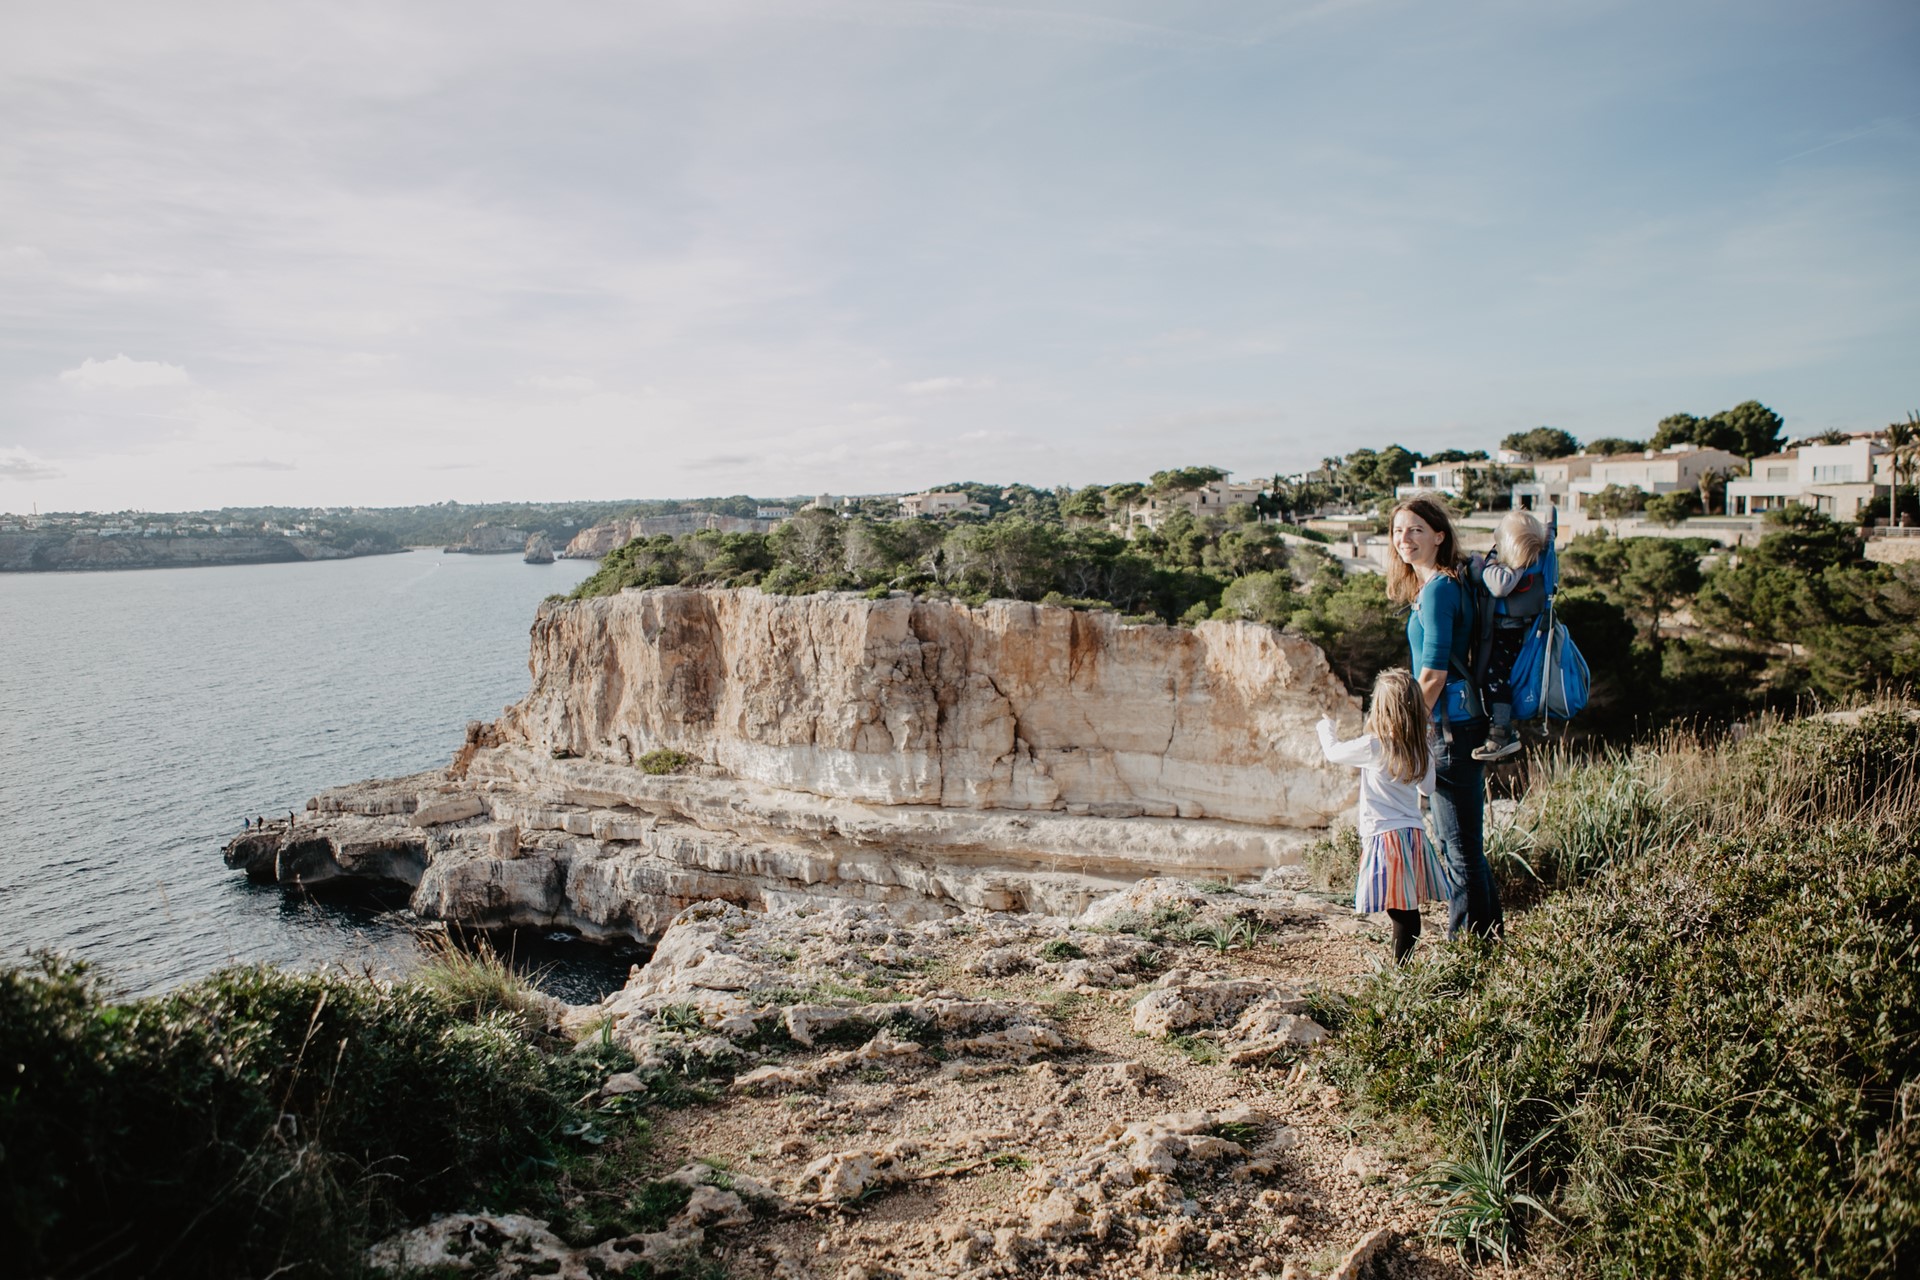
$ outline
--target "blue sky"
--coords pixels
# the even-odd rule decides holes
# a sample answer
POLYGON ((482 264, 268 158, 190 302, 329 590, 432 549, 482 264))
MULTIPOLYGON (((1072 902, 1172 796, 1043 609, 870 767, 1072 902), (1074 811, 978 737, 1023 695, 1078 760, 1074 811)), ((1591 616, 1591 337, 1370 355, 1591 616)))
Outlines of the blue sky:
POLYGON ((1582 436, 1645 435, 1662 415, 1762 399, 1799 432, 1880 426, 1920 405, 1920 8, 1908 3, 1125 3, 1043 7, 902 0, 767 3, 138 4, 12 6, 0 29, 0 510, 525 499, 903 490, 957 477, 1080 485, 1202 462, 1262 475, 1361 446, 1480 447, 1544 422, 1582 436))

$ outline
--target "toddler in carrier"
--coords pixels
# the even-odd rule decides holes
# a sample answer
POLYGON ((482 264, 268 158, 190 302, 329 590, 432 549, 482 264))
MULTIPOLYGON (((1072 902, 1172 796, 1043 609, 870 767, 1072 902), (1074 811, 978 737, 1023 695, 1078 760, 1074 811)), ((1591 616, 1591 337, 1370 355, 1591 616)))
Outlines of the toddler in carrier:
POLYGON ((1428 838, 1420 808, 1420 795, 1431 794, 1435 783, 1435 758, 1429 743, 1429 718, 1420 688, 1407 668, 1392 668, 1378 675, 1361 738, 1336 742, 1331 719, 1322 718, 1315 727, 1327 760, 1361 768, 1358 827, 1363 849, 1355 891, 1355 912, 1385 911, 1393 924, 1395 962, 1404 962, 1421 933, 1420 903, 1450 899, 1456 887, 1450 872, 1428 838))
POLYGON ((1494 614, 1487 682, 1482 692, 1491 723, 1486 742, 1471 753, 1475 759, 1485 761, 1501 760, 1518 752, 1522 745, 1513 718, 1513 692, 1509 676, 1527 635, 1547 601, 1546 584, 1540 561, 1546 549, 1546 533, 1539 521, 1527 510, 1516 508, 1505 515, 1497 530, 1494 551, 1481 570, 1482 581, 1493 600, 1494 614))

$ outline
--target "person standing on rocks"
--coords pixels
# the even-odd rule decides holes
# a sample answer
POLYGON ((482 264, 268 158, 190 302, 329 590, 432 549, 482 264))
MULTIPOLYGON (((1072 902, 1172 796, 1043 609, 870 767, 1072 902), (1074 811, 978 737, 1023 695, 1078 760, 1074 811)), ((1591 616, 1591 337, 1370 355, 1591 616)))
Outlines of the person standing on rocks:
POLYGON ((1419 908, 1424 901, 1450 899, 1455 888, 1447 867, 1428 839, 1420 808, 1420 795, 1434 793, 1436 760, 1429 740, 1428 711, 1412 673, 1395 667, 1377 676, 1362 737, 1337 742, 1332 719, 1322 717, 1315 728, 1327 760, 1361 769, 1358 829, 1364 851, 1356 879, 1354 910, 1363 914, 1385 911, 1392 923, 1394 961, 1404 964, 1423 928, 1419 908))
POLYGON ((1499 934, 1504 916, 1484 853, 1485 766, 1472 753, 1486 741, 1489 724, 1471 677, 1470 652, 1475 620, 1471 596, 1458 578, 1468 568, 1446 509, 1431 497, 1412 497, 1395 504, 1391 519, 1387 594, 1395 604, 1410 607, 1407 629, 1412 669, 1431 720, 1430 744, 1435 760, 1436 783, 1431 802, 1435 833, 1455 889, 1449 900, 1448 938, 1455 938, 1463 928, 1489 937, 1499 934))

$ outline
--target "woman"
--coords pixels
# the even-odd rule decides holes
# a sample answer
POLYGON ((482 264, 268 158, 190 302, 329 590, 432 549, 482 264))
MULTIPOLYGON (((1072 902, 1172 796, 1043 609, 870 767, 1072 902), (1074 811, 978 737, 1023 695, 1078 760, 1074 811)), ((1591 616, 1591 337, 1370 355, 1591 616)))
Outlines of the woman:
POLYGON ((1447 510, 1431 498, 1415 497, 1400 501, 1393 510, 1389 536, 1394 553, 1387 572, 1387 593, 1394 603, 1411 607, 1407 628, 1411 660, 1427 709, 1435 722, 1432 740, 1436 779, 1431 805, 1436 836, 1456 887, 1450 901, 1448 938, 1456 937, 1463 927, 1488 936, 1498 934, 1504 918, 1483 849, 1485 769, 1471 754, 1485 741, 1489 726, 1470 681, 1470 649, 1473 626, 1472 604, 1457 576, 1466 570, 1447 510), (1447 697, 1449 681, 1465 684, 1453 700, 1447 697), (1470 699, 1464 709, 1457 701, 1462 692, 1470 699))

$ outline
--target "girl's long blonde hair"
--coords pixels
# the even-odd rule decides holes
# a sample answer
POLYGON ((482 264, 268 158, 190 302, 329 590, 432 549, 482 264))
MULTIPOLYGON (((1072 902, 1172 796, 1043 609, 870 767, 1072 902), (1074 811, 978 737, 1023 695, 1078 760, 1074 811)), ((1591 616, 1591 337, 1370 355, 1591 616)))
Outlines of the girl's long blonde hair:
MULTIPOLYGON (((1425 496, 1415 496, 1396 503, 1389 516, 1389 537, 1392 531, 1392 518, 1402 512, 1412 513, 1441 537, 1437 553, 1437 567, 1439 572, 1456 577, 1461 559, 1459 544, 1446 508, 1436 500, 1425 496)), ((1397 605, 1411 605, 1417 600, 1423 584, 1416 569, 1401 560, 1397 552, 1390 549, 1386 579, 1388 599, 1397 605)))
POLYGON ((1501 520, 1496 533, 1495 546, 1500 564, 1513 569, 1528 568, 1537 561, 1545 550, 1546 533, 1538 519, 1524 509, 1516 507, 1501 520))
POLYGON ((1428 739, 1429 719, 1424 698, 1416 680, 1407 668, 1398 667, 1382 670, 1376 678, 1364 729, 1382 743, 1385 772, 1397 781, 1417 783, 1425 778, 1430 760, 1428 739))

